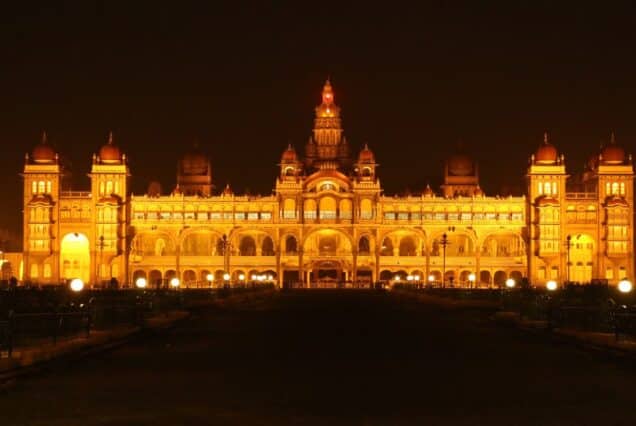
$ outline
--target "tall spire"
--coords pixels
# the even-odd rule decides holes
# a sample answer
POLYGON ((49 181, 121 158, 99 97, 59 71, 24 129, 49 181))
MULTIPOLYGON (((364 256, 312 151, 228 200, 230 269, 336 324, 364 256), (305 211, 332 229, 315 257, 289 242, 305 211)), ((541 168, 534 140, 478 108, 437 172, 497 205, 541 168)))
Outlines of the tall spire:
POLYGON ((610 143, 611 145, 615 145, 616 144, 615 135, 614 131, 612 131, 610 137, 610 143))
POLYGON ((109 145, 112 145, 113 143, 113 134, 112 129, 109 133, 108 142, 109 145))
POLYGON ((48 140, 46 131, 43 131, 42 134, 41 143, 44 145, 48 143, 48 140))
POLYGON ((548 144, 549 143, 548 132, 546 131, 544 131, 543 142, 544 144, 548 144))

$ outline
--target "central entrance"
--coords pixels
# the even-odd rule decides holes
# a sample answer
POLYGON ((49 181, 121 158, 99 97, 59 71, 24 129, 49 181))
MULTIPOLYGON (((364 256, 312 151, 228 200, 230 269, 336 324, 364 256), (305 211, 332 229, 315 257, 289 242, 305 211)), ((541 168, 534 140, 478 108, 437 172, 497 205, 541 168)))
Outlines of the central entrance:
POLYGON ((313 263, 312 271, 310 275, 310 288, 337 288, 343 286, 344 282, 343 270, 340 262, 332 261, 322 261, 313 263))

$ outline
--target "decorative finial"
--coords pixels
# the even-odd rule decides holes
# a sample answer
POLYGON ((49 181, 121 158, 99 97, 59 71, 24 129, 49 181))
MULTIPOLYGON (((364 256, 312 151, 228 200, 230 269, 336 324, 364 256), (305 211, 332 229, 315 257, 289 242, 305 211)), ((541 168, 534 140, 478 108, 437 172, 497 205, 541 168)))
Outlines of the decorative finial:
POLYGON ((549 143, 548 132, 546 131, 545 130, 543 140, 544 144, 548 144, 549 143))
POLYGON ((615 139, 615 135, 614 131, 612 131, 610 137, 610 144, 612 144, 612 145, 616 143, 615 139))
POLYGON ((46 131, 44 131, 42 132, 42 136, 41 143, 43 144, 47 144, 48 142, 47 134, 46 131))
POLYGON ((109 133, 108 142, 109 145, 112 145, 113 143, 113 134, 112 129, 109 133))

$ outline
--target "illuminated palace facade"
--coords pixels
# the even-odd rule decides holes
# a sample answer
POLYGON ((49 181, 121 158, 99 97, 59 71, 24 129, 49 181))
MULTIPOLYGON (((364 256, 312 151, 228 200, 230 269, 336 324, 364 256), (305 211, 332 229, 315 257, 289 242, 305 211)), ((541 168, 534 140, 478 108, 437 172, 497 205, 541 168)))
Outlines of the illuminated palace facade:
POLYGON ((549 280, 587 282, 598 278, 614 283, 625 277, 633 279, 633 161, 614 140, 592 156, 583 175, 574 180, 567 175, 564 158, 545 136, 528 163, 526 195, 517 197, 486 196, 480 188, 478 168, 472 158, 460 153, 447 158, 444 168, 444 182, 438 192, 427 187, 420 196, 383 196, 374 153, 366 146, 353 158, 342 128, 339 108, 335 103, 332 87, 328 81, 322 90, 322 102, 315 109, 314 128, 302 158, 290 145, 283 153, 273 196, 234 195, 229 186, 219 193, 214 193, 210 159, 195 148, 179 160, 176 186, 168 196, 154 191, 139 195, 129 192, 130 173, 125 155, 111 138, 92 158, 90 191, 61 191, 63 172, 58 156, 45 139, 26 157, 24 168, 24 224, 23 279, 39 284, 54 283, 78 277, 86 282, 101 284, 115 277, 120 285, 130 285, 142 276, 152 285, 178 277, 185 286, 219 284, 228 272, 232 282, 249 281, 255 276, 271 276, 276 282, 315 286, 346 281, 357 283, 404 280, 410 275, 421 281, 441 282, 444 275, 447 285, 501 285, 506 279, 527 277, 532 284, 543 285, 549 280))

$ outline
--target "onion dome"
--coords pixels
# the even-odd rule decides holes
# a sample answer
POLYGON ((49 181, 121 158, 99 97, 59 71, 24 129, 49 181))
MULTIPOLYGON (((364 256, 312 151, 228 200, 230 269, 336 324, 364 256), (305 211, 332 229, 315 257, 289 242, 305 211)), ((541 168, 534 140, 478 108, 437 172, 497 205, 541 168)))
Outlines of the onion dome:
POLYGON ((298 162, 298 157, 296 152, 294 148, 290 143, 287 148, 283 153, 281 159, 281 163, 294 163, 298 162))
POLYGON ((375 158, 374 154, 369 148, 367 144, 365 142, 364 148, 360 151, 358 159, 358 163, 375 164, 375 158))
POLYGON ((548 133, 545 131, 543 143, 539 147, 535 153, 534 158, 536 164, 545 165, 549 165, 557 163, 558 159, 558 153, 556 147, 548 142, 548 133))
POLYGON ((198 144, 196 142, 193 149, 184 154, 179 163, 179 168, 181 175, 208 175, 209 171, 209 158, 198 148, 198 144))
POLYGON ((621 146, 616 143, 613 131, 611 135, 610 143, 603 148, 600 155, 600 160, 602 164, 609 165, 617 165, 624 164, 626 158, 625 151, 621 146))
POLYGON ((428 183, 425 189, 424 188, 423 196, 428 197, 433 197, 434 195, 434 193, 429 184, 428 183))
POLYGON ((99 151, 98 155, 101 163, 106 164, 116 164, 122 162, 122 157, 121 153, 119 149, 113 142, 113 136, 112 131, 109 134, 108 143, 102 146, 99 151))
POLYGON ((463 153, 459 153, 451 156, 447 161, 448 172, 450 175, 461 176, 472 176, 475 172, 474 163, 471 157, 463 153))
POLYGON ((34 147, 31 154, 31 158, 34 163, 41 164, 46 164, 55 163, 57 159, 57 155, 54 150, 48 143, 46 132, 43 132, 42 139, 40 143, 34 147))
POLYGON ((549 206, 557 206, 559 205, 559 201, 555 198, 551 196, 542 196, 537 199, 536 204, 538 207, 549 206))

